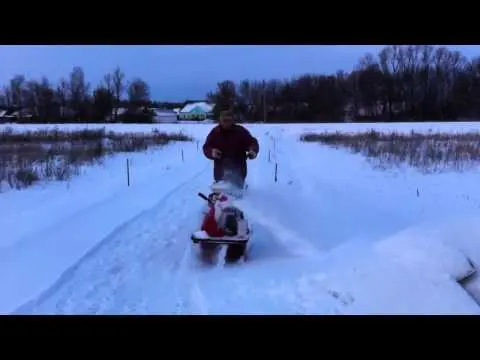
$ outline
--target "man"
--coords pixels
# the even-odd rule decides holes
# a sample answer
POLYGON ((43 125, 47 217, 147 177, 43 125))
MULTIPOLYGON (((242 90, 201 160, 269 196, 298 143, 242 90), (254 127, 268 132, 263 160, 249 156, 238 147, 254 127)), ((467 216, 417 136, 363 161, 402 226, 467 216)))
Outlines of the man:
POLYGON ((235 123, 232 110, 225 110, 220 113, 219 124, 210 131, 203 146, 204 155, 209 159, 214 161, 214 180, 217 181, 223 180, 226 170, 232 170, 236 172, 238 177, 237 185, 243 188, 247 173, 247 157, 250 159, 255 159, 259 151, 259 144, 256 138, 245 128, 235 123))

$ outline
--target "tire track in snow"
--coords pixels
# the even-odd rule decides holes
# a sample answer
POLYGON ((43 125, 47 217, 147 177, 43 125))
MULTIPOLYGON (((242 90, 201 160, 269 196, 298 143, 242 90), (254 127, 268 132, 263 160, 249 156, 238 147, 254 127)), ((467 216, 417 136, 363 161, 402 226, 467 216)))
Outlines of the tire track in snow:
MULTIPOLYGON (((188 313, 189 314, 198 314, 205 315, 209 313, 207 311, 206 300, 200 288, 197 275, 195 272, 187 268, 190 263, 192 266, 196 259, 194 260, 195 250, 190 242, 189 242, 186 247, 173 281, 174 283, 174 287, 173 291, 175 299, 175 308, 174 313, 177 315, 188 313)), ((195 269, 193 270, 197 271, 200 269, 195 269)))
POLYGON ((194 298, 194 301, 197 305, 200 311, 201 316, 202 315, 208 315, 208 311, 206 298, 205 297, 200 288, 198 281, 197 281, 192 289, 193 291, 192 297, 194 298))
MULTIPOLYGON (((135 270, 140 270, 140 274, 146 274, 158 266, 153 266, 152 261, 158 261, 163 265, 169 265, 168 269, 163 269, 163 275, 169 278, 171 274, 166 276, 166 270, 177 272, 186 266, 187 262, 173 263, 171 258, 179 250, 174 247, 179 237, 186 242, 186 246, 180 247, 180 251, 187 252, 190 245, 189 236, 188 219, 197 208, 188 210, 191 205, 199 204, 195 194, 201 184, 200 180, 205 176, 210 167, 206 167, 170 191, 152 208, 143 212, 120 226, 82 257, 79 261, 64 272, 57 282, 35 299, 19 307, 14 313, 28 313, 46 307, 48 313, 68 310, 73 307, 73 313, 77 312, 75 308, 86 305, 82 313, 97 313, 105 310, 100 303, 92 309, 89 303, 85 304, 84 300, 90 298, 92 302, 102 289, 106 293, 100 302, 121 303, 120 299, 115 299, 117 290, 122 290, 126 281, 132 284, 136 281, 141 283, 142 279, 135 278, 135 270), (130 257, 132 252, 136 257, 130 258, 131 264, 124 263, 122 256, 130 257), (74 295, 82 290, 86 293, 79 298, 74 295), (71 298, 75 298, 80 304, 71 303, 71 298), (55 304, 51 302, 56 297, 60 298, 55 304), (142 268, 143 260, 147 264, 142 268), (175 206, 179 201, 181 206, 175 206), (53 311, 50 306, 55 305, 53 311), (167 206, 170 202, 173 206, 167 206)), ((117 308, 118 312, 123 312, 131 300, 124 298, 122 309, 117 308)), ((151 289, 146 289, 139 285, 137 300, 141 294, 151 289)), ((147 308, 151 304, 147 303, 142 306, 147 308)), ((197 219, 191 219, 197 226, 197 219)))

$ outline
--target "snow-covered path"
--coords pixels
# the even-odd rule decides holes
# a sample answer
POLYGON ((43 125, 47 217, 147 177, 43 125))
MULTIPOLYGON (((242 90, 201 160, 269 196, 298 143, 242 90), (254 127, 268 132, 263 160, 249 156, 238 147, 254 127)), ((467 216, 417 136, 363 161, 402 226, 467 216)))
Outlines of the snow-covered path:
MULTIPOLYGON (((36 301, 35 312, 60 313, 151 313, 166 312, 173 313, 179 311, 183 305, 181 296, 176 294, 181 290, 182 273, 189 264, 186 262, 191 246, 189 239, 190 232, 200 221, 201 204, 195 194, 199 189, 198 185, 209 180, 209 172, 203 171, 188 179, 163 198, 155 207, 140 214, 103 240, 99 246, 88 254, 73 267, 51 288, 36 301)), ((29 304, 25 309, 33 305, 29 304)))
MULTIPOLYGON (((184 184, 190 183, 209 170, 208 161, 198 157, 197 144, 191 144, 172 144, 167 147, 144 154, 131 154, 132 187, 126 187, 124 175, 125 157, 117 157, 107 160, 104 167, 94 168, 87 174, 73 180, 71 184, 54 183, 44 188, 27 190, 26 195, 32 191, 34 196, 17 196, 28 210, 23 212, 15 211, 15 206, 21 205, 12 201, 12 213, 17 216, 0 218, 0 224, 6 236, 1 239, 3 244, 8 245, 0 249, 0 283, 5 290, 0 298, 0 309, 2 313, 9 313, 21 304, 37 298, 40 294, 49 292, 60 277, 60 283, 67 280, 72 268, 78 266, 107 243, 112 234, 121 233, 133 219, 140 218, 184 184), (181 150, 184 154, 184 161, 179 161, 181 150)), ((20 192, 2 193, 2 199, 19 195, 24 195, 20 192)), ((196 197, 189 193, 191 199, 196 197)), ((0 205, 8 205, 7 201, 0 205)))
MULTIPOLYGON (((204 191, 211 180, 211 170, 210 166, 191 178, 185 179, 153 208, 142 213, 105 238, 96 248, 88 253, 74 266, 68 270, 56 284, 34 301, 30 302, 18 309, 19 313, 31 312, 38 313, 207 313, 209 308, 209 298, 217 296, 219 289, 212 289, 209 297, 200 287, 198 277, 210 277, 214 283, 218 275, 200 267, 189 239, 190 233, 198 226, 203 202, 195 195, 199 191, 204 191)), ((273 175, 274 163, 268 161, 266 154, 262 152, 258 159, 250 164, 249 187, 248 195, 239 203, 246 209, 255 230, 255 245, 251 255, 252 261, 257 261, 295 257, 313 258, 321 255, 320 247, 309 239, 302 239, 289 224, 281 225, 282 218, 265 214, 260 204, 267 205, 276 199, 269 198, 268 189, 275 185, 273 175)), ((268 145, 269 139, 260 136, 260 143, 268 145)), ((236 312, 240 309, 229 309, 236 312)))
MULTIPOLYGON (((27 268, 17 277, 3 275, 2 282, 20 280, 17 299, 25 299, 15 313, 58 314, 336 314, 361 313, 479 313, 479 307, 453 279, 449 268, 437 266, 423 272, 418 270, 424 259, 415 251, 414 261, 407 256, 397 258, 389 251, 394 247, 391 239, 405 240, 402 231, 422 223, 466 214, 478 215, 478 205, 473 202, 466 202, 459 192, 475 189, 465 182, 462 189, 447 193, 429 185, 428 180, 407 174, 373 172, 363 159, 345 152, 302 142, 282 127, 257 126, 251 130, 260 140, 261 152, 257 160, 249 162, 248 192, 238 203, 245 211, 253 226, 253 247, 247 263, 226 268, 204 267, 199 262, 189 237, 199 224, 203 202, 196 195, 199 191, 206 192, 212 176, 211 164, 199 153, 195 144, 184 145, 186 161, 173 166, 168 175, 158 174, 150 180, 148 170, 136 189, 137 196, 107 198, 83 213, 73 213, 74 219, 62 227, 43 231, 45 246, 57 246, 59 237, 74 232, 80 244, 81 227, 92 222, 104 222, 108 209, 126 207, 137 198, 144 202, 134 217, 125 215, 125 223, 101 237, 101 240, 54 281, 53 273, 44 279, 33 300, 31 269, 27 268), (149 184, 161 178, 164 189, 156 194, 157 184, 149 184), (439 208, 439 199, 449 200, 449 208, 439 208), (418 187, 422 189, 422 198, 416 196, 418 187), (375 246, 386 238, 385 246, 375 246), (274 175, 277 164, 278 180, 274 175)), ((35 256, 33 239, 24 239, 0 252, 0 274, 15 271, 14 262, 30 263, 35 256)), ((462 255, 441 244, 437 252, 435 242, 420 240, 432 246, 426 252, 448 257, 455 273, 469 272, 469 264, 462 255)), ((424 236, 424 231, 419 230, 407 239, 424 236)), ((12 300, 2 308, 14 308, 12 300)), ((179 152, 173 147, 164 151, 179 152)), ((48 257, 41 265, 47 267, 48 257)), ((205 129, 198 137, 203 140, 205 129)), ((453 175, 454 181, 463 181, 453 175)), ((98 238, 103 232, 93 234, 98 238)))

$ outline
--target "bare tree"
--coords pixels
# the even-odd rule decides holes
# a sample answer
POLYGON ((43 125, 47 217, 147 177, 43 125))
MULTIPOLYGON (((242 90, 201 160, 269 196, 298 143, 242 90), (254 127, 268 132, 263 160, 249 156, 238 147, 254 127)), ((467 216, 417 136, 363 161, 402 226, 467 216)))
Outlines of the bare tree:
POLYGON ((112 93, 106 86, 100 85, 94 90, 93 97, 93 115, 96 120, 106 121, 107 116, 111 115, 114 105, 114 98, 112 93))
POLYGON ((104 84, 103 88, 109 91, 113 94, 114 94, 115 90, 113 82, 113 75, 109 73, 105 74, 105 75, 103 80, 104 84))
POLYGON ((24 99, 23 97, 24 93, 25 81, 25 77, 22 75, 15 75, 10 81, 10 88, 12 99, 12 105, 20 109, 23 107, 24 103, 24 99))
POLYGON ((118 121, 118 110, 120 106, 120 104, 121 98, 125 90, 125 84, 124 80, 125 78, 125 74, 121 71, 119 67, 117 67, 114 71, 112 77, 112 82, 114 93, 115 102, 114 113, 114 117, 115 121, 118 121))
POLYGON ((214 92, 210 92, 207 96, 208 100, 215 104, 214 113, 214 117, 218 118, 220 112, 225 109, 230 109, 234 107, 237 99, 236 84, 232 81, 228 80, 217 84, 217 90, 214 92))
MULTIPOLYGON (((469 60, 459 52, 432 45, 394 45, 385 47, 376 54, 366 54, 360 58, 352 72, 338 71, 333 74, 322 74, 308 73, 288 79, 244 79, 238 83, 228 80, 219 82, 214 90, 207 94, 207 99, 215 104, 214 114, 225 108, 233 108, 240 119, 247 119, 251 121, 263 121, 264 117, 270 121, 344 121, 345 117, 351 115, 358 121, 396 121, 449 120, 480 117, 480 56, 469 60)), ((118 108, 128 102, 129 112, 138 114, 130 117, 130 121, 149 121, 137 110, 146 105, 157 104, 171 109, 182 106, 182 102, 174 103, 151 101, 149 86, 143 79, 135 79, 127 84, 124 73, 117 67, 112 73, 106 74, 92 95, 83 70, 79 67, 74 67, 67 80, 62 79, 54 88, 48 79, 27 79, 22 75, 16 75, 5 85, 0 93, 0 106, 10 109, 29 110, 35 115, 35 120, 40 122, 59 121, 104 121, 112 112, 115 121, 119 120, 118 108), (126 93, 128 100, 122 98, 126 93)))
POLYGON ((68 103, 68 82, 64 78, 60 79, 60 80, 55 93, 55 96, 59 105, 59 114, 62 119, 66 117, 69 112, 68 103))
POLYGON ((150 101, 150 89, 147 83, 141 79, 137 78, 130 82, 127 90, 128 96, 128 100, 131 106, 136 109, 140 108, 142 106, 147 106, 150 101))
POLYGON ((78 121, 84 119, 87 111, 86 104, 88 96, 90 85, 86 82, 84 72, 81 67, 74 67, 70 74, 69 91, 69 101, 70 107, 78 121))

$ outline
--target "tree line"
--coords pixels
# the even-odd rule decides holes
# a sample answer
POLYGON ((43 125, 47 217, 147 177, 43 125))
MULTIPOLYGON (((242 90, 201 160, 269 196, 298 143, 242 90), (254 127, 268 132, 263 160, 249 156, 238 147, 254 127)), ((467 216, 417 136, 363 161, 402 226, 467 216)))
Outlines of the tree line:
POLYGON ((238 83, 231 81, 224 81, 218 84, 216 89, 207 95, 208 99, 216 104, 215 115, 223 108, 234 108, 240 119, 248 121, 285 122, 391 121, 437 121, 471 119, 480 119, 480 56, 469 60, 460 52, 429 45, 407 45, 403 46, 386 46, 375 55, 368 53, 361 57, 352 72, 338 71, 335 75, 307 74, 287 80, 274 79, 263 81, 255 81, 245 80, 238 83))
POLYGON ((140 78, 127 79, 124 72, 118 67, 111 72, 106 74, 98 85, 94 87, 86 79, 84 70, 78 66, 73 68, 68 77, 61 79, 55 84, 45 77, 38 79, 27 79, 22 75, 15 75, 0 91, 0 108, 5 110, 20 111, 20 121, 43 123, 84 122, 102 122, 106 121, 119 122, 151 122, 154 114, 150 111, 152 107, 159 107, 167 109, 182 107, 184 103, 162 103, 151 100, 150 88, 146 81, 140 78), (120 112, 119 109, 126 109, 120 112))
MULTIPOLYGON (((219 111, 225 108, 234 108, 239 120, 257 122, 327 122, 360 121, 432 121, 474 119, 480 119, 480 56, 469 60, 460 52, 429 45, 406 45, 402 46, 387 46, 375 54, 364 54, 351 72, 339 70, 336 74, 307 74, 289 79, 274 79, 259 81, 244 80, 238 83, 227 80, 218 84, 215 90, 206 94, 207 100, 214 104, 214 117, 218 118, 219 111)), ((170 109, 183 107, 189 101, 174 103, 152 101, 149 84, 141 78, 127 79, 123 71, 118 67, 104 76, 101 82, 94 87, 86 79, 84 71, 81 67, 74 67, 68 76, 55 83, 44 77, 40 79, 27 79, 22 75, 16 75, 0 91, 0 109, 20 110, 20 115, 26 115, 23 121, 34 122, 151 122, 153 118, 152 107, 170 109), (119 111, 122 107, 127 111, 119 111)))

